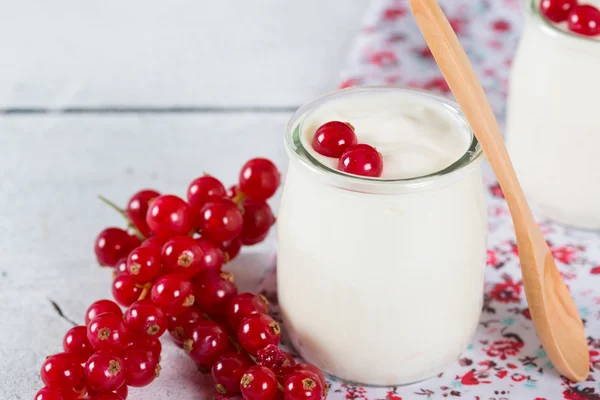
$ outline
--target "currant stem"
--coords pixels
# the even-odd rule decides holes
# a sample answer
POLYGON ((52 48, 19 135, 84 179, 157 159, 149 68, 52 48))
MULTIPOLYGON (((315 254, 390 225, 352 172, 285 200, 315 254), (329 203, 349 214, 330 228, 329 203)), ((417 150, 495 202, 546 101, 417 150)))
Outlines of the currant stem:
POLYGON ((113 202, 101 195, 98 195, 98 198, 118 213, 127 221, 128 225, 128 227, 132 229, 137 237, 142 241, 146 239, 144 235, 140 232, 127 215, 124 210, 119 207, 113 202))
POLYGON ((138 301, 146 298, 151 288, 151 284, 150 283, 146 283, 143 288, 142 293, 141 291, 139 298, 138 296, 138 301))
POLYGON ((79 398, 84 398, 86 395, 88 391, 87 386, 84 386, 80 392, 79 393, 78 399, 79 398))
POLYGON ((246 198, 247 197, 246 194, 240 191, 238 191, 232 200, 236 205, 240 206, 240 205, 246 198))

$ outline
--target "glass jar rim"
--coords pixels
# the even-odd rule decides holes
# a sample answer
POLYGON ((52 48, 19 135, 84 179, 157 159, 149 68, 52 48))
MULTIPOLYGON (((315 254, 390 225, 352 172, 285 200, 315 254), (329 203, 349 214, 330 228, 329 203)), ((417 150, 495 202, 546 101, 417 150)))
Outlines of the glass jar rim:
MULTIPOLYGON (((531 18, 545 33, 560 38, 573 45, 585 46, 590 45, 600 45, 600 40, 590 37, 574 33, 567 30, 561 29, 554 23, 546 19, 541 13, 539 9, 539 0, 524 0, 525 14, 531 18)), ((600 51, 600 46, 599 46, 594 49, 600 51)))
POLYGON ((402 186, 408 189, 428 186, 442 179, 451 179, 459 177, 461 172, 474 166, 478 166, 483 157, 483 153, 478 141, 457 103, 447 98, 424 90, 400 86, 361 86, 337 90, 322 96, 300 107, 289 120, 286 130, 285 140, 287 151, 314 172, 332 177, 343 182, 371 186, 402 186), (456 117, 470 137, 470 142, 466 150, 455 162, 440 170, 424 175, 407 178, 384 179, 351 175, 329 167, 323 164, 306 151, 299 137, 299 127, 305 115, 319 105, 339 96, 355 93, 363 93, 365 92, 402 92, 432 100, 439 103, 456 117))

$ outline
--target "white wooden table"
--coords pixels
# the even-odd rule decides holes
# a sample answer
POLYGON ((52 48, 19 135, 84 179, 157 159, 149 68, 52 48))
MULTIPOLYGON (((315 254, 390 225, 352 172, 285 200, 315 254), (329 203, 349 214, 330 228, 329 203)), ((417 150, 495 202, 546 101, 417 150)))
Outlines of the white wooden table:
MULTIPOLYGON (((271 157, 283 170, 286 159, 282 144, 285 124, 294 107, 337 86, 338 75, 367 1, 323 0, 290 1, 274 0, 236 1, 150 0, 87 2, 71 0, 3 2, 0 24, 0 143, 0 400, 30 399, 40 386, 39 369, 46 355, 62 351, 62 337, 71 324, 58 314, 51 302, 57 303, 68 318, 82 323, 84 310, 93 300, 110 297, 110 271, 97 267, 93 252, 94 237, 106 226, 123 224, 119 217, 95 198, 100 193, 121 204, 137 189, 148 187, 183 195, 189 181, 206 171, 232 184, 243 161, 256 156, 271 157)), ((148 388, 131 390, 129 399, 199 399, 212 397, 211 381, 197 372, 193 362, 165 337, 162 376, 148 388)), ((271 236, 264 244, 250 249, 230 266, 242 291, 252 289, 269 263, 275 240, 271 236)))

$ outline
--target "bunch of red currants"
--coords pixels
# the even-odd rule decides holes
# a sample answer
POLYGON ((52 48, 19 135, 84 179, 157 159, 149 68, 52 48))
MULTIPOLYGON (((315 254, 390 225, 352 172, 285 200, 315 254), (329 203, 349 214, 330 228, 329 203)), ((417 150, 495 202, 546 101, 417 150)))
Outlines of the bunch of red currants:
POLYGON ((275 165, 267 159, 257 158, 247 162, 240 171, 239 184, 227 190, 219 180, 208 175, 196 179, 188 186, 187 201, 173 195, 162 195, 152 190, 141 190, 130 199, 125 210, 119 210, 127 219, 134 234, 120 228, 106 228, 96 239, 95 250, 98 261, 102 266, 114 268, 113 295, 116 301, 100 300, 91 305, 85 315, 85 326, 77 326, 68 331, 63 340, 64 352, 48 357, 41 367, 41 378, 46 386, 35 395, 34 400, 126 400, 129 388, 149 385, 160 374, 161 335, 168 331, 176 345, 184 349, 203 372, 211 372, 215 382, 216 398, 242 397, 248 400, 320 400, 326 396, 327 384, 320 370, 312 364, 297 364, 291 355, 278 347, 281 334, 279 324, 268 315, 266 298, 250 293, 238 293, 231 273, 222 270, 223 265, 237 256, 242 246, 257 244, 265 239, 275 219, 266 200, 273 196, 280 183, 280 175, 275 165), (117 303, 127 308, 124 313, 117 303))

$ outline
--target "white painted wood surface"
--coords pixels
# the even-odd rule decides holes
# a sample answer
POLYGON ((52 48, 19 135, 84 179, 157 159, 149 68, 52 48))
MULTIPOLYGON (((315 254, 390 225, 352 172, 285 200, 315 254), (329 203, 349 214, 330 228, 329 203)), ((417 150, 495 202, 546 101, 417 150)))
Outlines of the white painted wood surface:
MULTIPOLYGON (((232 184, 245 159, 260 155, 271 158, 284 170, 286 157, 281 143, 288 114, 265 115, 256 114, 164 116, 75 116, 5 117, 0 119, 0 172, 0 322, 0 400, 30 399, 41 384, 38 373, 45 356, 61 351, 62 338, 71 325, 56 313, 49 301, 55 301, 69 318, 82 323, 85 310, 90 303, 101 298, 110 298, 111 271, 97 266, 93 252, 93 242, 97 233, 106 226, 123 226, 123 220, 95 197, 101 193, 122 205, 136 189, 149 187, 184 196, 189 181, 206 171, 232 184)), ((178 400, 195 400, 212 396, 210 378, 202 378, 186 355, 172 344, 166 334, 164 338, 163 372, 158 381, 145 389, 132 389, 129 399, 164 399, 174 394, 178 400)), ((242 256, 228 267, 235 275, 241 290, 252 290, 272 260, 275 238, 271 237, 261 246, 245 248, 242 256)), ((278 201, 276 197, 270 202, 276 207, 278 201)))
MULTIPOLYGON (((82 323, 84 311, 93 300, 110 297, 110 271, 96 266, 92 244, 97 233, 106 226, 123 224, 119 217, 95 198, 100 193, 121 204, 137 189, 148 187, 183 195, 188 182, 205 170, 232 184, 243 161, 256 156, 268 156, 284 169, 283 132, 290 112, 267 112, 265 108, 292 108, 337 86, 340 71, 368 0, 308 0, 301 2, 288 0, 218 1, 174 0, 166 2, 151 0, 84 2, 72 0, 0 0, 0 111, 41 108, 52 111, 68 107, 175 107, 226 108, 222 113, 160 114, 38 114, 0 115, 0 322, 0 400, 29 400, 42 385, 38 371, 46 355, 61 351, 62 337, 71 325, 57 314, 50 301, 55 301, 69 318, 82 323), (231 113, 226 110, 234 107, 263 108, 263 113, 231 113)), ((194 400, 212 397, 211 379, 198 374, 193 363, 165 337, 161 378, 145 389, 131 389, 129 399, 163 399, 194 400)), ((241 290, 252 290, 272 260, 275 239, 271 236, 264 244, 246 250, 230 267, 241 290)))
POLYGON ((368 0, 253 0, 249 1, 235 0, 108 0, 100 2, 71 0, 0 0, 0 47, 2 51, 0 62, 0 107, 44 107, 130 105, 294 106, 336 86, 339 74, 368 0))

